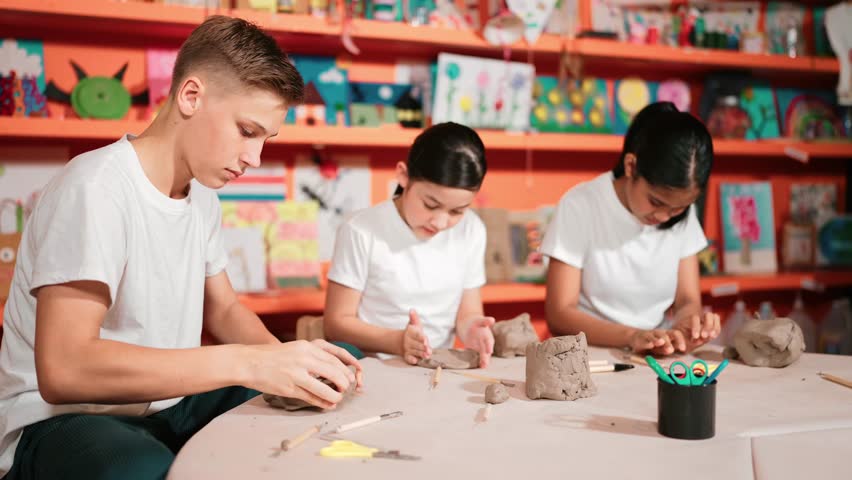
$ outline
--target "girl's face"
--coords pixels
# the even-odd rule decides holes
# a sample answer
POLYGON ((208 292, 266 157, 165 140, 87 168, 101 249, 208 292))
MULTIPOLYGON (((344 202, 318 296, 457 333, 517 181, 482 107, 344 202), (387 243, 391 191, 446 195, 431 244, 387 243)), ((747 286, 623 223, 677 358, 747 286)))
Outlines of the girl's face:
POLYGON ((666 188, 652 185, 639 175, 636 168, 636 157, 629 153, 625 159, 624 197, 626 201, 628 210, 643 224, 654 226, 661 224, 680 214, 696 201, 700 193, 698 187, 684 188, 666 188))
POLYGON ((395 201, 396 206, 405 222, 412 230, 417 238, 421 240, 428 240, 442 231, 453 227, 461 220, 465 211, 474 199, 476 192, 460 188, 445 187, 425 180, 411 180, 408 176, 406 164, 401 162, 397 164, 397 181, 404 191, 395 201))

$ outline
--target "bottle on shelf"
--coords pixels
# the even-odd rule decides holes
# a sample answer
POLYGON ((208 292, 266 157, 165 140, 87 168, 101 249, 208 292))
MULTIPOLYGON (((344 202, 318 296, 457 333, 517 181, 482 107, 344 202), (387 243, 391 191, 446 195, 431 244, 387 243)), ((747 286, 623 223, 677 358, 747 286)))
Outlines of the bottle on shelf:
POLYGON ((724 323, 720 337, 723 338, 723 346, 733 346, 733 338, 737 332, 750 318, 747 311, 745 302, 742 300, 738 300, 735 304, 734 312, 729 316, 724 323))
POLYGON ((801 293, 798 293, 792 309, 788 316, 792 320, 801 327, 805 343, 805 351, 811 353, 817 352, 817 333, 816 326, 812 319, 805 309, 801 293))
POLYGON ((833 301, 831 310, 825 318, 822 324, 820 340, 820 352, 832 354, 852 355, 852 310, 850 310, 850 302, 848 298, 833 301))
POLYGON ((774 320, 777 316, 773 308, 772 303, 768 301, 763 301, 765 302, 761 302, 757 316, 758 319, 763 320, 774 320))

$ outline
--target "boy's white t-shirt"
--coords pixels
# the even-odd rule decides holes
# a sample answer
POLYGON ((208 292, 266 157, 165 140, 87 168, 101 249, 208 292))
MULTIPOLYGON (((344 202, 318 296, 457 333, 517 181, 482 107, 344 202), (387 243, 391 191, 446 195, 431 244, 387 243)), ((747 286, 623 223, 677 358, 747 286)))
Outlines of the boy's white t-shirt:
MULTIPOLYGON (((18 253, 13 281, 4 312, 4 331, 0 356, 0 477, 10 469, 23 427, 54 416, 70 413, 89 413, 139 416, 151 414, 177 404, 180 398, 147 403, 116 406, 88 404, 50 405, 39 395, 34 359, 36 292, 39 287, 81 280, 99 281, 108 287, 112 302, 100 329, 100 337, 147 347, 175 349, 200 346, 205 278, 224 271, 227 260, 220 232, 221 212, 216 193, 194 182, 186 199, 171 199, 156 189, 145 174, 134 149, 126 136, 111 145, 77 156, 45 188, 25 228, 18 253)), ((73 323, 77 319, 70 317, 64 320, 73 323)))
POLYGON ((615 191, 612 173, 607 173, 579 185, 563 194, 541 246, 542 253, 562 262, 582 270, 579 304, 580 309, 599 318, 642 329, 652 329, 657 327, 674 301, 680 260, 698 253, 708 244, 692 206, 685 220, 667 230, 643 224, 630 213, 619 200, 615 191))
POLYGON ((354 214, 339 227, 328 277, 332 281, 362 292, 357 314, 359 319, 370 324, 396 330, 403 330, 409 322, 409 309, 416 309, 432 348, 449 348, 453 344, 456 317, 464 289, 481 287, 485 282, 484 260, 486 240, 485 226, 477 215, 468 208, 459 223, 427 240, 419 240, 400 215, 391 199, 354 214))

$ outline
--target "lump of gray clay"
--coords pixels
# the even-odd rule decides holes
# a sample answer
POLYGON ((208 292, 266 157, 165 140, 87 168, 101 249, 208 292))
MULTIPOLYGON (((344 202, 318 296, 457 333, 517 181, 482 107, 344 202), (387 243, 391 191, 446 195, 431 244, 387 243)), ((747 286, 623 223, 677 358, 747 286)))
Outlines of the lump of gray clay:
MULTIPOLYGON (((319 410, 320 408, 306 402, 304 400, 265 393, 261 396, 270 406, 290 411, 295 411, 303 409, 314 409, 319 410)), ((348 399, 356 387, 356 383, 352 382, 344 393, 342 403, 348 399)), ((336 386, 328 379, 322 378, 321 382, 336 390, 336 386)), ((349 370, 354 374, 356 368, 349 366, 349 370)))
POLYGON ((485 392, 485 402, 492 404, 499 404, 504 402, 509 399, 509 394, 507 388, 503 385, 499 383, 495 383, 487 386, 485 392))
POLYGON ((422 367, 434 369, 439 366, 443 369, 472 369, 479 368, 480 364, 480 356, 478 351, 467 349, 435 349, 429 359, 421 359, 417 365, 422 367))
POLYGON ((805 348, 802 330, 794 321, 788 318, 777 318, 773 320, 751 320, 745 323, 735 335, 733 343, 741 360, 749 366, 781 368, 787 366, 798 360, 805 348))
POLYGON ((558 400, 572 400, 594 396, 597 392, 596 387, 592 381, 589 368, 588 357, 588 348, 585 334, 581 332, 575 336, 565 336, 551 338, 543 342, 536 342, 527 346, 526 355, 526 394, 531 399, 537 399, 544 398, 558 400))
POLYGON ((497 322, 492 328, 494 336, 494 355, 498 357, 509 358, 525 355, 526 348, 530 343, 537 342, 539 339, 530 321, 530 314, 524 313, 513 319, 497 322))

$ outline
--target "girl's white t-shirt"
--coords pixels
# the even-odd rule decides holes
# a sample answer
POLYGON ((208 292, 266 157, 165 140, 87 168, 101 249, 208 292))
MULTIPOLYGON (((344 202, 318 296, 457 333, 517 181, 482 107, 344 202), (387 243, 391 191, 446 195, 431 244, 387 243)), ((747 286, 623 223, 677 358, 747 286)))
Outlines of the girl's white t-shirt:
POLYGON ((708 244, 692 205, 685 220, 667 230, 643 224, 629 212, 617 197, 611 172, 577 186, 565 193, 559 203, 542 243, 541 251, 550 257, 582 270, 579 304, 580 309, 599 318, 642 329, 653 329, 662 322, 665 313, 672 305, 676 294, 679 260, 699 253, 708 244))
POLYGON ((409 309, 415 309, 419 315, 432 348, 449 348, 453 343, 456 317, 464 289, 481 287, 485 282, 484 260, 486 240, 485 225, 474 212, 468 209, 459 223, 427 240, 419 240, 399 214, 391 199, 354 214, 339 227, 328 276, 329 280, 362 292, 361 299, 357 312, 359 319, 370 324, 396 330, 403 330, 409 322, 409 309))

